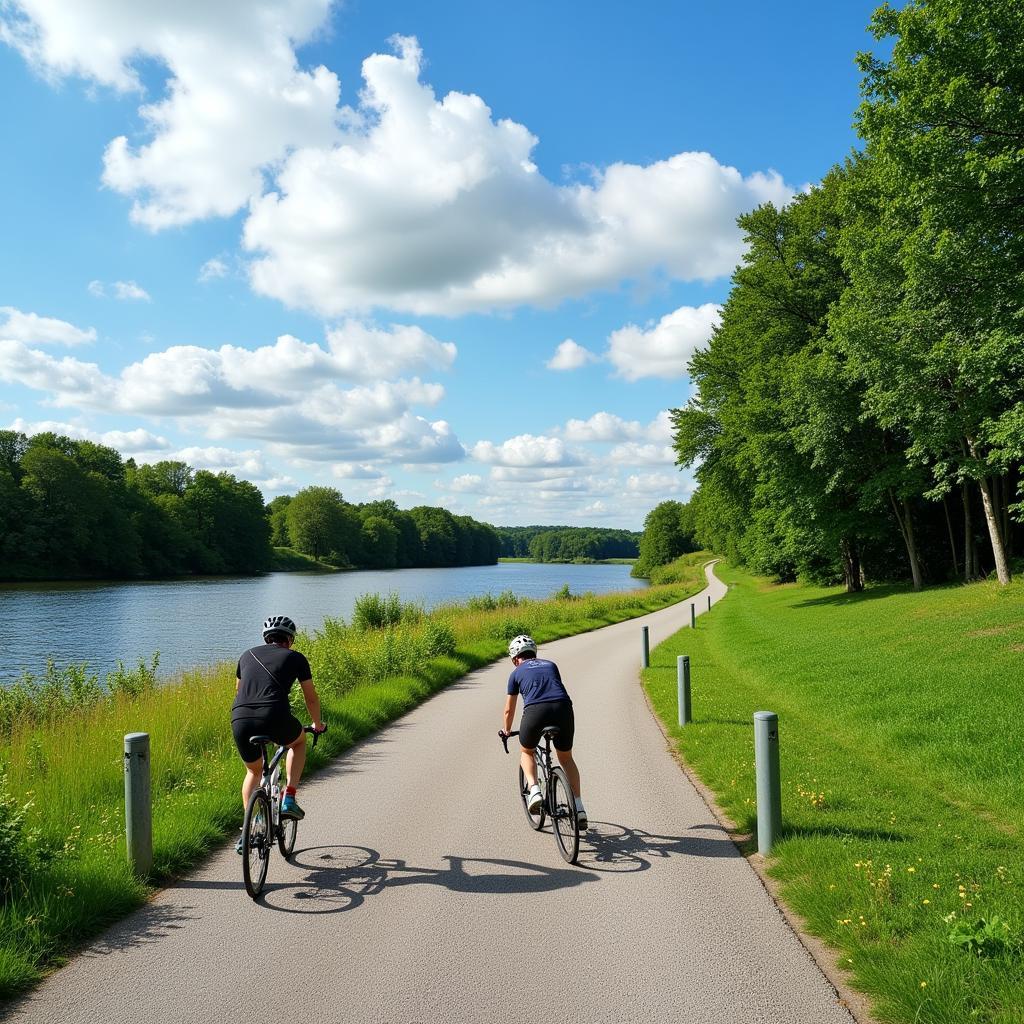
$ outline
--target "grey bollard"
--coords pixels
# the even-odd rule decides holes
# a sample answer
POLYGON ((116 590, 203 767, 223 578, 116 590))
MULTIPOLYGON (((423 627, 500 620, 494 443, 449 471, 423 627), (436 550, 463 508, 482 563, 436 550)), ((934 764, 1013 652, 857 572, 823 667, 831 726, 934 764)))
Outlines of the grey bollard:
POLYGON ((136 875, 142 878, 149 876, 153 860, 151 794, 150 738, 148 733, 129 733, 124 736, 125 796, 126 839, 128 860, 136 875))
POLYGON ((649 658, 649 628, 646 626, 642 626, 642 641, 641 664, 641 668, 648 668, 650 663, 649 658))
POLYGON ((691 602, 691 629, 695 627, 695 617, 696 619, 695 610, 695 604, 691 602))
POLYGON ((707 597, 708 605, 708 611, 712 610, 711 609, 712 603, 712 599, 710 593, 707 597))
POLYGON ((771 850, 782 829, 778 715, 772 712, 760 711, 754 713, 754 739, 755 755, 758 851, 766 856, 771 850))
POLYGON ((678 719, 679 725, 683 726, 692 722, 691 705, 690 670, 689 656, 682 655, 677 657, 677 689, 678 719))

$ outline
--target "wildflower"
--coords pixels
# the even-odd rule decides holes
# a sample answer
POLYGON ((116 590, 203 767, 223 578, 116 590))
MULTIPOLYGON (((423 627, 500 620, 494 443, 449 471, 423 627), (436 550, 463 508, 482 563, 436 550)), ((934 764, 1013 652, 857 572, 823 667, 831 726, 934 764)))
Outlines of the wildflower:
POLYGON ((923 988, 927 987, 927 982, 923 980, 921 981, 920 982, 920 988, 925 989, 923 988))
POLYGON ((913 873, 916 871, 916 867, 911 866, 907 868, 907 872, 909 873, 913 873))
POLYGON ((930 900, 929 899, 925 899, 923 900, 922 901, 923 905, 926 905, 930 904, 930 900))

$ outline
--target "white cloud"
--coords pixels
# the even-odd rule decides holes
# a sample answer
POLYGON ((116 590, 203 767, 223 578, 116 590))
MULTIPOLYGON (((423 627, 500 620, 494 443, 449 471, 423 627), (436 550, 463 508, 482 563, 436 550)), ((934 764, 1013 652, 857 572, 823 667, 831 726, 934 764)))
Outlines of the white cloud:
POLYGON ((164 452, 171 447, 171 442, 164 437, 152 433, 142 428, 138 428, 128 431, 115 430, 103 432, 94 430, 84 425, 57 421, 37 421, 31 422, 17 417, 7 428, 30 436, 38 433, 49 432, 79 440, 89 440, 114 449, 124 455, 135 455, 146 453, 164 452))
POLYGON ((340 479, 359 480, 379 479, 384 475, 381 470, 368 464, 338 463, 332 466, 332 474, 340 479))
POLYGON ((564 429, 564 436, 569 440, 575 442, 611 442, 637 439, 643 436, 644 430, 638 421, 626 421, 616 415, 602 411, 594 414, 588 420, 570 419, 564 429))
POLYGON ((627 492, 637 494, 677 494, 684 489, 684 482, 682 476, 662 473, 646 473, 644 474, 632 474, 627 477, 625 484, 627 492))
POLYGON ((530 157, 537 140, 522 124, 494 119, 481 97, 451 91, 441 100, 420 78, 423 56, 415 39, 397 38, 395 55, 374 54, 362 64, 366 85, 357 110, 346 109, 341 139, 335 146, 299 149, 285 160, 274 190, 253 201, 244 234, 245 245, 257 255, 251 275, 255 290, 328 315, 380 305, 420 313, 451 314, 530 303, 545 304, 658 272, 678 280, 710 280, 732 271, 743 249, 735 216, 763 202, 786 203, 793 192, 776 173, 743 175, 705 153, 681 153, 648 166, 613 164, 583 183, 557 186, 542 176, 530 157))
POLYGON ((418 327, 394 324, 386 329, 374 327, 359 321, 350 320, 326 333, 329 347, 339 372, 355 379, 370 380, 391 377, 401 373, 447 370, 455 360, 457 350, 455 344, 439 341, 418 327))
POLYGON ((123 92, 141 91, 139 68, 149 58, 169 70, 165 98, 139 108, 150 140, 136 149, 123 134, 110 142, 104 155, 104 184, 134 198, 132 219, 154 229, 215 215, 230 216, 262 190, 261 169, 279 161, 292 146, 328 144, 335 132, 339 86, 336 76, 321 66, 309 72, 299 69, 294 46, 310 37, 325 21, 331 0, 218 0, 214 3, 150 0, 144 3, 125 3, 114 0, 15 0, 0 7, 0 37, 17 48, 35 68, 52 78, 76 75, 123 92))
POLYGON ((449 482, 437 481, 435 486, 442 487, 446 487, 454 492, 463 493, 473 493, 481 491, 482 477, 476 474, 462 474, 454 478, 449 482))
POLYGON ((0 339, 13 340, 30 345, 37 344, 54 344, 70 346, 95 342, 97 335, 95 328, 81 329, 65 321, 53 318, 40 316, 32 312, 26 313, 10 306, 0 306, 0 339))
POLYGON ((646 429, 646 435, 649 440, 669 444, 673 441, 673 428, 670 410, 662 410, 646 429))
POLYGON ((198 277, 199 282, 204 283, 214 280, 226 277, 229 272, 228 264, 221 257, 213 257, 208 260, 201 266, 198 277))
POLYGON ((497 445, 489 441, 478 441, 470 451, 472 458, 481 462, 510 467, 547 467, 580 465, 583 461, 582 456, 568 448, 561 438, 523 434, 509 439, 497 445))
POLYGON ((116 281, 108 285, 99 280, 91 280, 88 285, 88 292, 98 298, 105 298, 111 296, 121 301, 152 301, 149 293, 134 281, 116 281))
POLYGON ((608 455, 608 460, 612 464, 626 467, 648 465, 674 465, 677 458, 673 449, 670 445, 650 444, 640 444, 633 442, 627 442, 615 446, 608 455))
POLYGON ((686 376, 688 362, 694 351, 709 342, 713 330, 719 323, 721 307, 713 303, 707 303, 698 307, 684 306, 664 316, 656 323, 649 324, 644 328, 630 324, 610 334, 607 358, 615 365, 617 375, 633 381, 647 376, 671 379, 686 376))
POLYGON ((599 357, 569 337, 558 345, 554 355, 545 365, 550 369, 560 371, 568 371, 578 369, 590 362, 596 361, 599 357))

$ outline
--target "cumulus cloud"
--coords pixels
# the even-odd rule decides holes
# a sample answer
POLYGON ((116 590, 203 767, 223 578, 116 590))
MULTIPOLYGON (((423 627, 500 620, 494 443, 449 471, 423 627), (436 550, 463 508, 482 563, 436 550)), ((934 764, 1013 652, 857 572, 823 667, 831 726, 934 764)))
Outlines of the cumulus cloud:
POLYGON ((27 421, 18 417, 7 428, 30 436, 38 433, 49 432, 79 440, 89 440, 114 449, 124 455, 136 455, 148 453, 164 452, 173 446, 167 438, 152 433, 140 427, 127 431, 116 430, 106 431, 97 431, 80 424, 56 421, 27 421))
POLYGON ((0 306, 0 338, 24 343, 29 345, 40 344, 53 344, 71 346, 90 343, 96 340, 97 334, 95 328, 81 329, 63 320, 41 316, 33 312, 23 312, 11 306, 0 306))
POLYGON ((614 414, 602 411, 594 414, 588 420, 570 419, 563 430, 566 439, 575 442, 613 442, 641 438, 645 432, 639 421, 626 421, 614 414))
POLYGON ((393 325, 386 329, 371 326, 359 321, 351 320, 327 332, 327 340, 335 364, 341 372, 354 378, 367 380, 392 376, 402 373, 447 370, 455 360, 457 350, 454 344, 437 340, 417 326, 393 325))
POLYGON ((681 476, 662 473, 643 473, 641 474, 630 474, 626 479, 625 483, 626 491, 633 494, 652 495, 665 495, 676 494, 684 490, 684 482, 681 476))
POLYGON ((676 460, 675 452, 671 446, 658 444, 641 444, 633 442, 627 442, 613 447, 608 456, 609 462, 615 465, 625 466, 658 465, 674 465, 676 460))
POLYGON ((568 371, 578 369, 591 362, 595 361, 599 358, 592 352, 570 338, 559 344, 554 355, 545 365, 550 369, 560 371, 568 371))
POLYGON ((278 161, 294 146, 327 144, 334 137, 339 93, 338 78, 324 67, 300 70, 294 47, 311 36, 324 22, 332 0, 224 0, 203 4, 161 0, 130 4, 101 0, 14 0, 0 7, 0 38, 19 50, 36 69, 50 77, 78 76, 122 92, 141 92, 140 65, 149 58, 169 71, 165 98, 139 107, 150 140, 137 148, 123 135, 111 140, 104 155, 103 183, 134 199, 132 219, 153 229, 182 224, 204 217, 232 215, 262 189, 262 169, 278 161))
POLYGON ((683 306, 644 328, 630 324, 610 334, 607 357, 615 366, 617 375, 631 381, 645 377, 676 378, 686 375, 688 361, 696 349, 706 345, 719 322, 721 307, 713 303, 707 303, 697 307, 683 306))
POLYGON ((456 477, 449 482, 445 483, 440 481, 436 482, 436 486, 440 487, 444 486, 455 492, 462 493, 472 493, 480 491, 482 483, 482 477, 477 474, 463 474, 456 477))
POLYGON ((354 480, 362 480, 379 479, 384 475, 381 470, 369 464, 337 463, 331 469, 333 475, 341 479, 354 480))
POLYGON ((584 461, 580 454, 570 449, 561 438, 539 435, 522 434, 498 444, 488 441, 477 442, 470 450, 471 457, 480 462, 509 467, 555 467, 579 465, 584 461))

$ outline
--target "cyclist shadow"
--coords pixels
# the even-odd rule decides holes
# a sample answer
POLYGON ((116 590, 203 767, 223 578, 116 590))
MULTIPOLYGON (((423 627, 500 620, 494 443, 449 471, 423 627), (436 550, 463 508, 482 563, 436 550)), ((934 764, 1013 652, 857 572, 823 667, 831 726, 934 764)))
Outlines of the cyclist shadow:
POLYGON ((592 871, 628 873, 649 870, 654 860, 667 860, 676 856, 711 858, 740 856, 738 849, 722 826, 699 826, 705 830, 720 833, 717 837, 701 835, 671 836, 658 834, 609 822, 592 821, 588 831, 581 841, 578 866, 592 871))
POLYGON ((271 886, 265 890, 262 900, 269 908, 283 912, 315 914, 344 912, 357 909, 369 898, 400 887, 414 885, 437 885, 454 892, 485 894, 518 894, 546 892, 597 881, 598 875, 576 869, 556 868, 507 859, 445 855, 448 866, 444 868, 414 867, 402 859, 382 859, 378 851, 365 847, 339 846, 314 847, 296 851, 290 861, 291 865, 307 872, 302 881, 271 886), (483 870, 471 871, 466 868, 483 865, 483 870))

